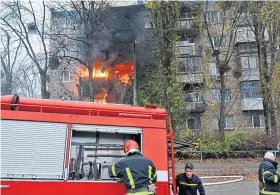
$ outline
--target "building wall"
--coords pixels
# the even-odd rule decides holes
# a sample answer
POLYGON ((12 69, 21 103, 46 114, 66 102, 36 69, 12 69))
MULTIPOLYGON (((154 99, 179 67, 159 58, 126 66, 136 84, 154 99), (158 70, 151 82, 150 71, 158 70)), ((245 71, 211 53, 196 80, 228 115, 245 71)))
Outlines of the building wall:
MULTIPOLYGON (((205 46, 209 44, 208 38, 199 30, 198 26, 192 23, 194 18, 190 12, 195 10, 189 9, 183 9, 180 20, 178 24, 177 34, 182 38, 178 41, 179 57, 180 59, 178 81, 182 83, 185 98, 188 104, 186 109, 190 112, 186 121, 189 128, 195 132, 212 132, 217 130, 217 121, 216 119, 219 115, 219 102, 214 101, 215 94, 213 90, 219 90, 220 83, 218 70, 214 65, 214 59, 206 59, 205 50, 205 46)), ((229 127, 224 131, 229 132, 233 132, 246 130, 249 131, 263 129, 264 125, 262 101, 258 92, 259 84, 255 82, 259 80, 259 76, 257 64, 253 59, 247 59, 248 63, 244 64, 246 60, 246 56, 255 56, 256 52, 251 33, 245 26, 238 28, 236 45, 238 49, 232 56, 229 64, 231 68, 226 77, 226 87, 231 90, 231 96, 226 104, 227 122, 229 127), (237 72, 241 74, 241 78, 236 76, 237 72), (250 86, 248 82, 253 82, 250 86), (244 84, 245 88, 241 89, 244 84), (261 122, 260 126, 257 122, 261 122), (254 122, 256 126, 252 125, 254 122)), ((113 23, 116 28, 113 34, 113 40, 116 42, 121 40, 127 43, 127 47, 131 47, 134 41, 136 50, 137 73, 141 72, 145 72, 145 68, 151 64, 152 58, 152 52, 148 35, 151 31, 149 23, 149 11, 142 5, 131 5, 133 6, 114 7, 111 12, 114 17, 113 23)), ((215 8, 213 6, 209 15, 214 23, 219 23, 221 19, 219 14, 215 12, 215 8)), ((211 29, 214 35, 220 36, 221 28, 221 24, 213 24, 211 29)))

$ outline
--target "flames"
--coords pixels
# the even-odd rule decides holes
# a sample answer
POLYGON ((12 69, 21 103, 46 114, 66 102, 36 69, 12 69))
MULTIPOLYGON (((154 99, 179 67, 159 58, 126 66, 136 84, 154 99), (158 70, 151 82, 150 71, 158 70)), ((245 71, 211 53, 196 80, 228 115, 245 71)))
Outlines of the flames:
MULTIPOLYGON (((106 65, 104 61, 100 60, 98 60, 92 64, 93 70, 92 75, 92 79, 95 80, 113 81, 117 80, 121 82, 124 86, 131 85, 132 80, 134 73, 134 66, 132 61, 129 61, 117 64, 112 67, 108 64, 106 65)), ((102 87, 101 88, 96 90, 96 94, 94 98, 94 102, 102 103, 106 103, 108 99, 112 98, 112 97, 108 95, 108 90, 102 87)), ((84 66, 85 67, 78 67, 77 72, 81 78, 86 79, 90 78, 89 77, 89 73, 88 68, 84 66)))
POLYGON ((131 84, 131 78, 132 78, 134 74, 133 75, 134 71, 133 62, 128 62, 121 64, 116 64, 118 65, 114 66, 114 70, 117 77, 123 84, 128 85, 126 84, 131 84))
MULTIPOLYGON (((134 69, 133 62, 130 61, 118 64, 113 67, 114 68, 109 67, 109 65, 104 68, 105 64, 104 61, 98 61, 94 63, 93 64, 93 73, 92 78, 95 79, 102 78, 107 79, 111 79, 113 75, 116 76, 119 81, 126 85, 130 85, 131 84, 131 80, 133 77, 134 73, 134 69)), ((88 79, 89 77, 89 72, 87 67, 83 67, 78 70, 78 74, 83 78, 88 79)))

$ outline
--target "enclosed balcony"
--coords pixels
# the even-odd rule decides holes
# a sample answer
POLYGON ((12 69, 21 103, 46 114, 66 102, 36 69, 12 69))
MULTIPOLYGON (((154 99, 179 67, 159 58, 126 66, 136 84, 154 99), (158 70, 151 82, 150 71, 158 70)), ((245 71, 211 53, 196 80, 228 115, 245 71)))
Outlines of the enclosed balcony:
POLYGON ((205 110, 205 104, 202 102, 188 102, 186 108, 187 111, 190 112, 197 113, 206 111, 205 110))
POLYGON ((179 82, 188 83, 203 83, 204 81, 204 79, 202 71, 202 57, 200 56, 189 56, 185 57, 179 58, 178 76, 178 80, 179 82))

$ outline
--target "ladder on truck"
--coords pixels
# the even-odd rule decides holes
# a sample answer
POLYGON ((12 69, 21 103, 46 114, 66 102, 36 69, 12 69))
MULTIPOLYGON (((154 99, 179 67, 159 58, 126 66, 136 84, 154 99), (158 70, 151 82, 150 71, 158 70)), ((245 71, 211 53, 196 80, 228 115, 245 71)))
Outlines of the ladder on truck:
POLYGON ((179 140, 174 139, 174 135, 173 135, 171 127, 170 126, 170 130, 168 134, 167 135, 168 154, 168 161, 169 165, 168 170, 168 181, 171 188, 170 190, 173 190, 173 194, 177 194, 176 177, 175 158, 175 151, 189 148, 194 147, 194 145, 189 143, 184 142, 179 140), (171 171, 171 175, 170 173, 171 171))

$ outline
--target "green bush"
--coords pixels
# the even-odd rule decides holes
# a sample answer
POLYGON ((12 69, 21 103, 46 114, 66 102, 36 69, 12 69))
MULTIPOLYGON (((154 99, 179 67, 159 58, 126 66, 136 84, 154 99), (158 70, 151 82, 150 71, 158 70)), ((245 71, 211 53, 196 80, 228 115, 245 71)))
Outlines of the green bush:
POLYGON ((273 148, 268 135, 267 135, 262 131, 255 131, 253 132, 240 132, 227 135, 225 141, 221 142, 218 137, 216 133, 200 135, 187 132, 186 134, 185 141, 191 142, 196 144, 197 146, 194 148, 182 151, 177 152, 176 155, 179 158, 188 158, 199 157, 199 153, 194 151, 203 151, 203 158, 221 158, 234 157, 232 158, 241 157, 258 157, 263 155, 264 151, 251 151, 254 150, 266 150, 277 149, 273 148))

